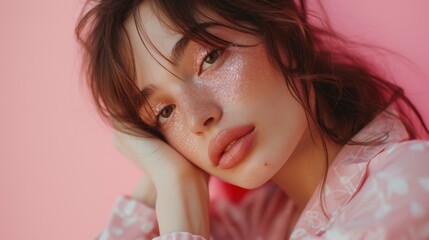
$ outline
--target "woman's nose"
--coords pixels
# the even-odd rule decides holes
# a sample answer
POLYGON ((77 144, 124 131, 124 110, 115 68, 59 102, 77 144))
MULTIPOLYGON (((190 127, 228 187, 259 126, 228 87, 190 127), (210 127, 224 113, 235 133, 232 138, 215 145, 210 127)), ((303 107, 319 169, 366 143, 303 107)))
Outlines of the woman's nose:
POLYGON ((194 94, 189 95, 184 102, 185 109, 184 114, 189 130, 195 134, 201 134, 207 131, 217 124, 221 118, 223 113, 221 107, 214 100, 209 97, 202 94, 194 94))

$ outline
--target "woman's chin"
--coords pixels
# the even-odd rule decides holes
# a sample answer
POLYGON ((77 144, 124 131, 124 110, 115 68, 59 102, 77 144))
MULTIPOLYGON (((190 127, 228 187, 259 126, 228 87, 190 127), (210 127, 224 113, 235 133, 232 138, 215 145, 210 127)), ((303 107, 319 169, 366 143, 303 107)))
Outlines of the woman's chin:
POLYGON ((240 178, 233 179, 230 181, 225 181, 227 182, 238 187, 250 190, 253 189, 257 188, 263 185, 268 182, 271 178, 267 178, 257 177, 250 175, 242 178, 240 178))

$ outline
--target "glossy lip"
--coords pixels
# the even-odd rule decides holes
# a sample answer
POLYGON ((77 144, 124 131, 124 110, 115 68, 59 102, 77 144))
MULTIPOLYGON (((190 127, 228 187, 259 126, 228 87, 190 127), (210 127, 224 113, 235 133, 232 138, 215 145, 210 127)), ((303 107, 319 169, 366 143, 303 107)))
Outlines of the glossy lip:
POLYGON ((209 148, 209 157, 211 161, 214 165, 224 169, 232 168, 241 161, 245 157, 252 147, 255 136, 254 132, 255 128, 254 125, 246 125, 244 126, 238 127, 224 130, 218 133, 215 138, 210 141, 209 148), (227 152, 224 153, 224 151, 233 141, 234 143, 227 152))

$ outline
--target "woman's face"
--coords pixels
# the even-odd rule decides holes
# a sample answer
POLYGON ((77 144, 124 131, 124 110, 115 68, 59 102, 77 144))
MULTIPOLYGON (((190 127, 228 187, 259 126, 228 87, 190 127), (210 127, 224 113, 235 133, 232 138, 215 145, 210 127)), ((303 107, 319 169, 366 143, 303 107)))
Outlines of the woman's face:
POLYGON ((226 46, 219 49, 191 41, 184 40, 183 36, 172 30, 159 20, 149 5, 144 3, 140 8, 141 22, 147 35, 140 38, 132 17, 126 22, 126 28, 130 38, 135 60, 138 85, 148 97, 149 106, 154 110, 154 114, 142 109, 142 118, 151 125, 159 124, 159 130, 165 137, 169 144, 199 168, 230 183, 247 188, 256 187, 271 179, 284 164, 295 149, 307 128, 307 123, 304 111, 288 90, 283 77, 279 70, 271 65, 264 45, 258 37, 218 26, 207 28, 211 33, 230 42, 249 47, 226 46))

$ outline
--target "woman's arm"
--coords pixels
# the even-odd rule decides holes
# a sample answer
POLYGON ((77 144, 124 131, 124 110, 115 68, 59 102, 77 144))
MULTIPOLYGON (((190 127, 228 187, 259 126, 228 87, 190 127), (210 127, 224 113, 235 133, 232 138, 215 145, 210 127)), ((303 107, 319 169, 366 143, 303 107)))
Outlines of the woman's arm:
POLYGON ((188 174, 181 174, 174 176, 166 177, 160 176, 161 179, 157 183, 156 213, 159 225, 160 233, 161 235, 174 232, 187 232, 203 236, 207 239, 209 239, 210 232, 209 227, 209 207, 208 186, 207 181, 204 177, 195 175, 195 173, 188 174))
POLYGON ((181 155, 167 144, 156 138, 151 137, 145 138, 141 138, 118 132, 115 135, 115 145, 126 157, 134 162, 145 174, 146 178, 150 180, 153 184, 156 194, 151 193, 151 185, 143 180, 141 183, 146 190, 140 190, 134 194, 149 206, 153 204, 153 198, 155 198, 156 214, 161 235, 176 232, 188 232, 193 234, 202 236, 208 239, 210 235, 209 226, 209 216, 208 175, 194 166, 181 155))
POLYGON ((150 179, 145 175, 144 174, 136 185, 132 194, 131 197, 136 200, 151 208, 155 209, 156 196, 156 192, 155 187, 150 179))

